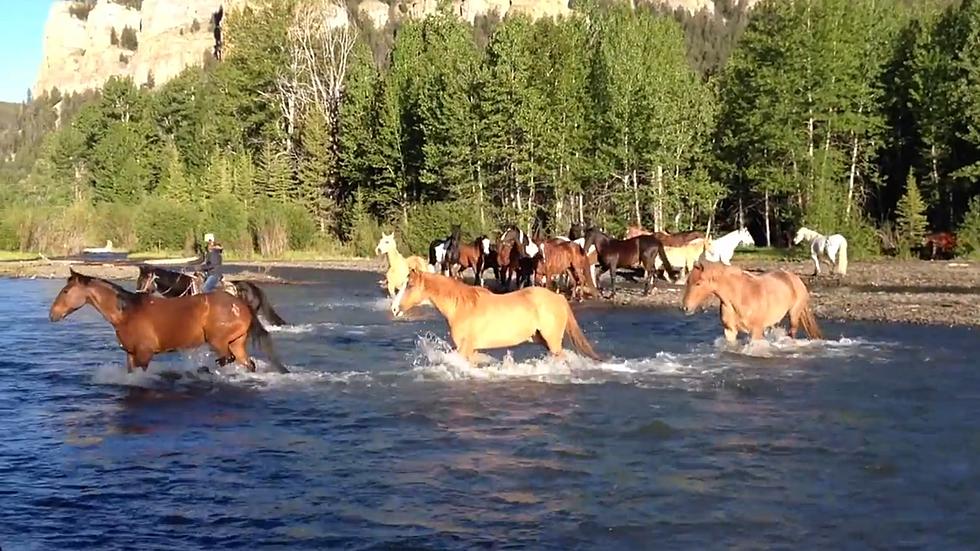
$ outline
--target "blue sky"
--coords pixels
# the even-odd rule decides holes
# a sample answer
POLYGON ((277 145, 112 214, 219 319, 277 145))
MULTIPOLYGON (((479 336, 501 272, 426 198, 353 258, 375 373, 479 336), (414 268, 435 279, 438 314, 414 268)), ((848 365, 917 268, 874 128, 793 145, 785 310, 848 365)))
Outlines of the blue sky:
POLYGON ((33 85, 41 58, 44 26, 52 0, 1 0, 0 5, 0 67, 3 73, 0 77, 0 101, 20 102, 26 99, 27 90, 33 85))

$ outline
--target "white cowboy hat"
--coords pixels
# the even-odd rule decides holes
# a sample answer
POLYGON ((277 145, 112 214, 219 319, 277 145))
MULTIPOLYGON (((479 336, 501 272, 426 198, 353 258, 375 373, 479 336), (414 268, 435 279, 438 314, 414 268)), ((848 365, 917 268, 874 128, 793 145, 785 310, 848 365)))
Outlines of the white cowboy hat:
POLYGON ((213 233, 205 233, 204 238, 205 242, 211 242, 215 241, 215 237, 213 233))

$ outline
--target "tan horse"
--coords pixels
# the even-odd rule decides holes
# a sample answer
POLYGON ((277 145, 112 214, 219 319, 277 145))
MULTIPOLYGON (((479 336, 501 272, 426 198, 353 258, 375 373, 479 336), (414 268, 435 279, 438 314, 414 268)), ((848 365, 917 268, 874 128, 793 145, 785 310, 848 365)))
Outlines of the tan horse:
POLYGON ((600 359, 582 332, 567 300, 561 295, 540 287, 530 287, 504 294, 495 294, 484 288, 471 286, 441 275, 413 271, 410 275, 407 289, 397 297, 392 306, 393 315, 399 316, 428 299, 447 320, 451 337, 459 353, 472 364, 479 350, 510 347, 532 340, 543 345, 556 357, 563 357, 562 343, 566 330, 574 347, 581 353, 593 359, 600 359))
POLYGON ((703 238, 698 238, 681 245, 669 245, 661 240, 663 253, 667 266, 663 266, 665 279, 670 281, 669 274, 670 270, 679 271, 677 279, 672 283, 684 284, 686 280, 687 275, 710 245, 710 240, 703 238))
POLYGON ((389 234, 383 233, 377 245, 375 251, 376 255, 386 254, 389 266, 387 271, 385 281, 381 284, 388 289, 389 297, 394 297, 400 289, 405 288, 410 270, 428 271, 428 265, 426 260, 418 256, 403 257, 397 249, 394 233, 389 234))
POLYGON ((217 352, 219 367, 235 361, 254 373, 256 366, 247 351, 247 341, 253 337, 263 349, 275 369, 282 373, 288 372, 275 353, 270 336, 261 324, 255 311, 244 301, 227 293, 217 292, 169 298, 130 292, 109 281, 76 273, 71 269, 71 274, 50 308, 49 319, 56 323, 87 304, 91 304, 114 328, 120 345, 126 351, 128 372, 139 366, 145 371, 154 355, 165 352, 195 348, 207 343, 217 352))
POLYGON ((809 304, 810 294, 802 281, 796 274, 780 270, 757 275, 746 272, 738 268, 712 262, 702 261, 696 264, 689 277, 683 298, 682 309, 690 316, 709 295, 717 296, 721 303, 720 314, 726 340, 731 343, 735 342, 739 331, 749 333, 753 340, 764 338, 765 329, 780 323, 788 312, 790 325, 789 335, 795 338, 799 327, 803 328, 811 339, 822 339, 823 337, 809 304))

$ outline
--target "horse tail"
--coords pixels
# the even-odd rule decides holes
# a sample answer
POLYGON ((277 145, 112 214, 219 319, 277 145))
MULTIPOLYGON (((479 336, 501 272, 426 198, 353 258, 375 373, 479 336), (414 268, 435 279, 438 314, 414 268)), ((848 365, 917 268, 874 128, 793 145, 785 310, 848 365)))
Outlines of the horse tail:
POLYGON ((278 326, 289 325, 274 309, 263 290, 259 286, 249 282, 236 282, 236 285, 247 285, 257 298, 256 310, 272 324, 278 326))
POLYGON ((839 274, 843 276, 846 275, 848 265, 847 250, 847 241, 842 239, 838 253, 838 270, 839 274))
POLYGON ((810 339, 823 339, 824 337, 819 327, 811 306, 808 304, 803 310, 800 315, 800 322, 810 339))
POLYGON ((566 332, 567 332, 573 345, 577 351, 595 360, 600 360, 602 359, 594 350, 581 329, 574 315, 574 313, 569 303, 566 301, 565 303, 567 310, 566 332))
POLYGON ((289 372, 277 355, 271 336, 262 324, 257 315, 256 309, 249 305, 252 315, 252 319, 248 329, 249 335, 258 345, 278 373, 287 373, 289 372))

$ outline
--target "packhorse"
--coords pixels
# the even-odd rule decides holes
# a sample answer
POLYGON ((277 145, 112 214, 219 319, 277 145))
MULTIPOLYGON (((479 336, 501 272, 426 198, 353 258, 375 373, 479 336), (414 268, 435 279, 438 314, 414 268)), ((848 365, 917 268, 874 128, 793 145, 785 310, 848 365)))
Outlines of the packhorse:
POLYGON ((67 282, 53 302, 49 312, 49 319, 56 323, 87 304, 92 305, 115 329, 118 342, 127 353, 127 370, 131 372, 136 367, 146 370, 153 357, 159 353, 196 348, 206 343, 217 353, 219 367, 233 362, 254 372, 256 367, 247 350, 248 339, 255 339, 275 369, 281 373, 288 372, 276 354, 270 335, 261 324, 255 309, 242 299, 223 292, 216 292, 167 298, 145 293, 134 293, 106 280, 77 273, 72 268, 67 282))
MULTIPOLYGON (((200 274, 190 275, 153 266, 140 265, 136 288, 141 292, 148 293, 156 292, 165 297, 174 298, 200 294, 203 283, 203 278, 200 274)), ((222 289, 227 293, 242 299, 254 310, 263 316, 270 324, 278 326, 288 325, 286 321, 276 312, 263 290, 252 282, 239 280, 222 280, 222 289)))

